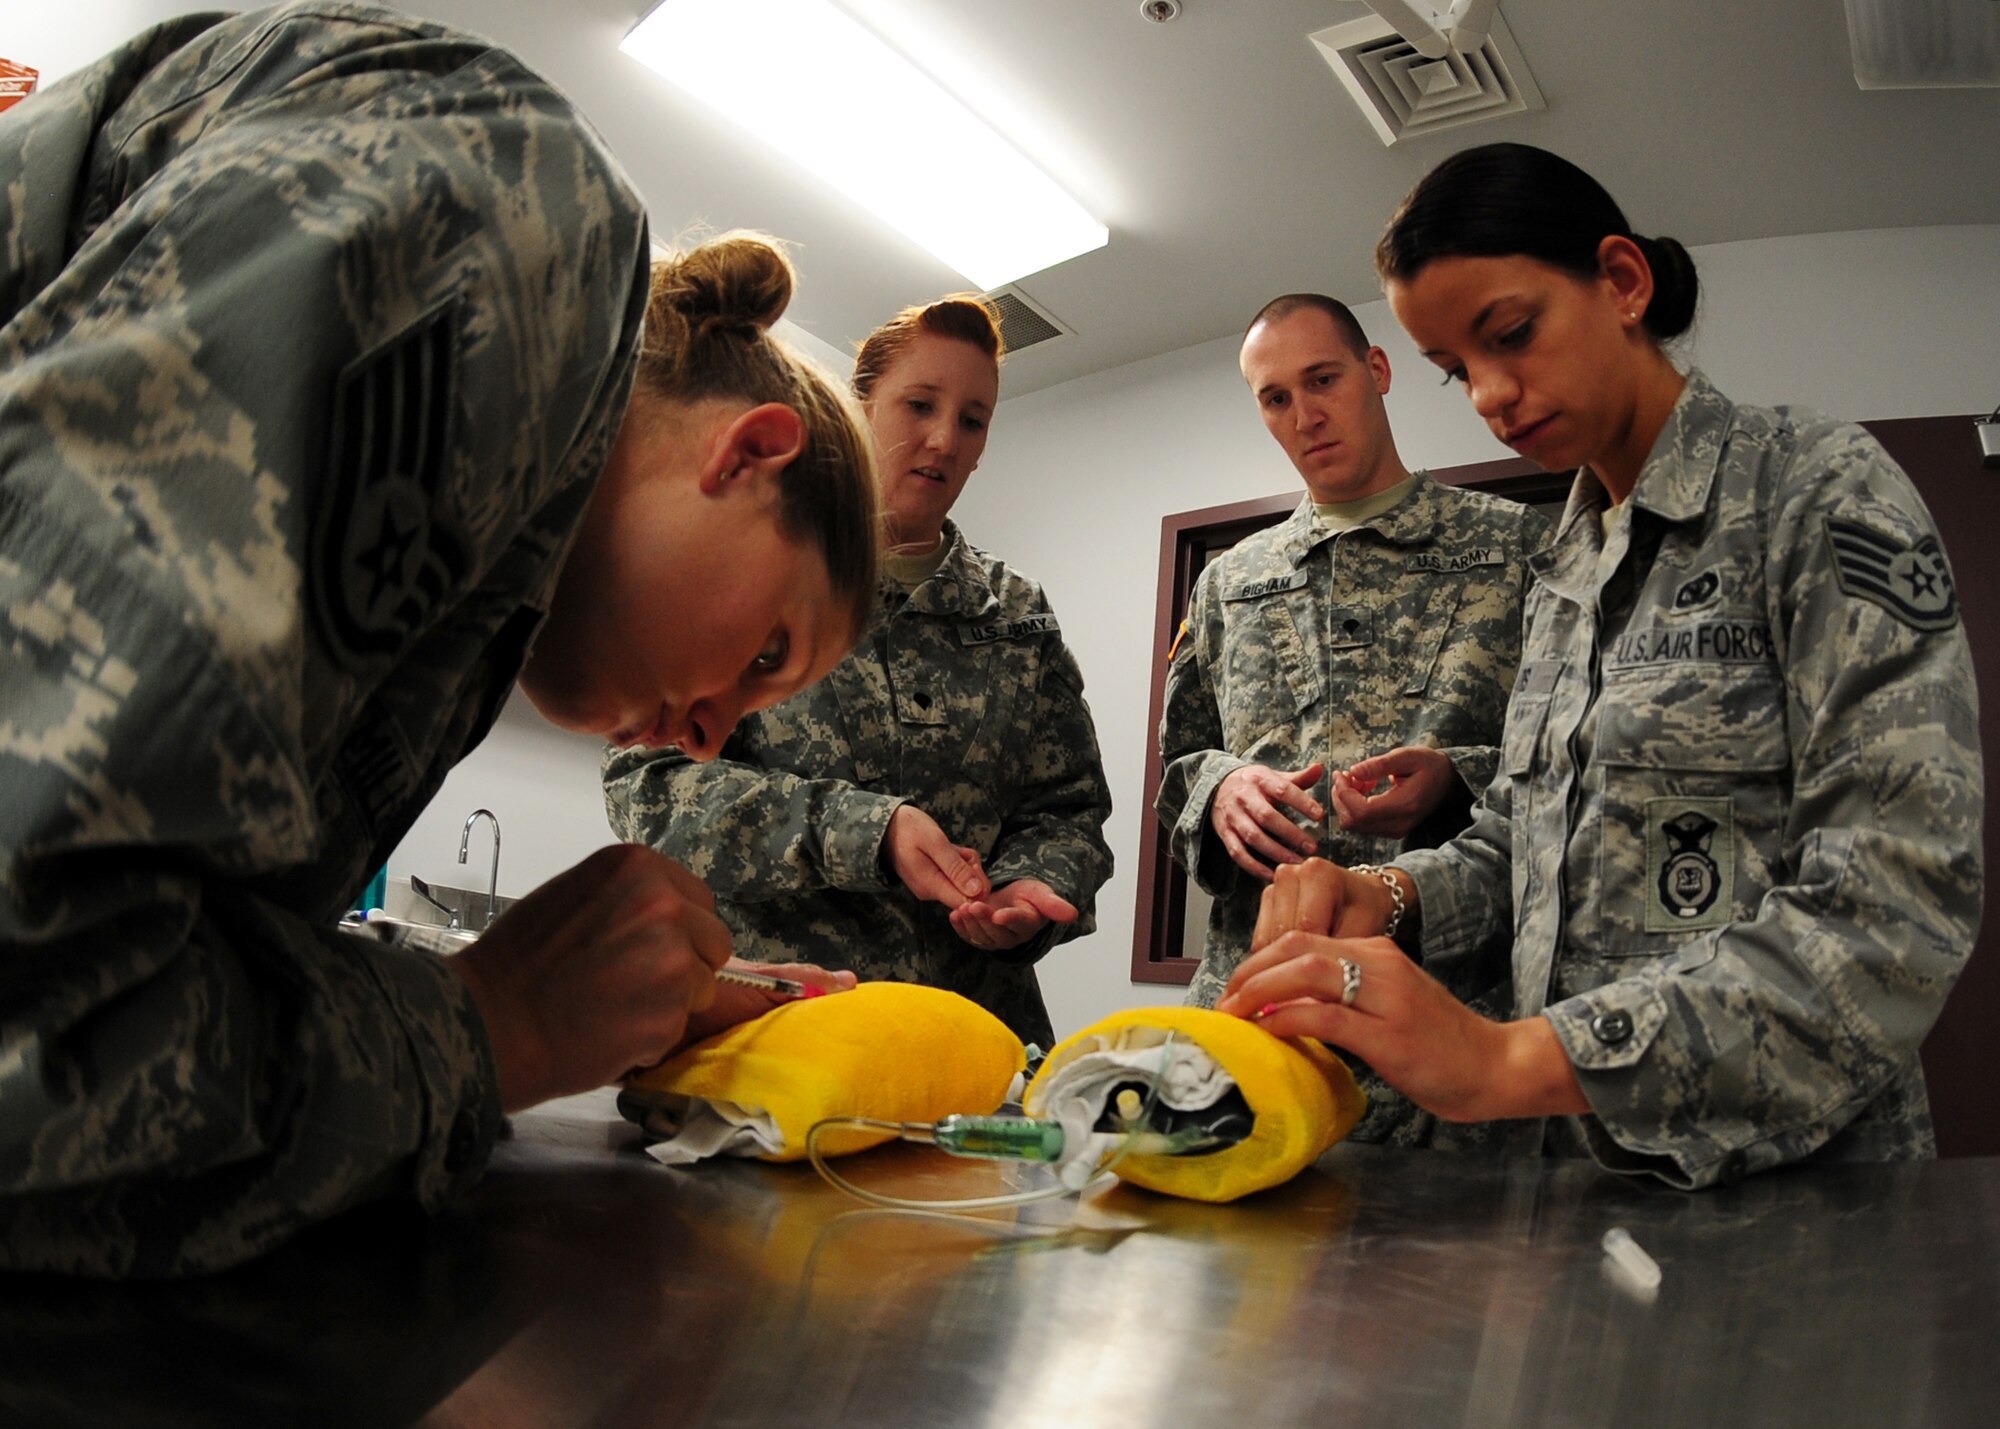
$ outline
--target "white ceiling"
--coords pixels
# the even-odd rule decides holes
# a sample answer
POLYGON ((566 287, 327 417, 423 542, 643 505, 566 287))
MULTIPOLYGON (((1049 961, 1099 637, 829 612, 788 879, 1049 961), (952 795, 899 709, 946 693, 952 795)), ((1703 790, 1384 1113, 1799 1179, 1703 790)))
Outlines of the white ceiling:
MULTIPOLYGON (((1111 227, 1109 247, 1023 279, 1018 287, 1075 333, 1021 353, 1006 369, 1011 396, 1238 331, 1268 296, 1311 287, 1360 303, 1377 298, 1371 248, 1394 204, 1432 163, 1458 146, 1509 138, 1555 148, 1604 180, 1639 229, 1695 245, 1818 231, 2000 222, 2000 89, 1860 91, 1852 77, 1842 0, 1503 0, 1502 9, 1548 108, 1384 148, 1306 37, 1367 10, 1339 0, 1185 0, 1181 18, 1163 26, 1142 19, 1139 0, 842 0, 849 10, 986 114, 1111 227)), ((593 118, 644 194, 660 237, 691 223, 762 228, 794 241, 804 281, 791 318, 841 351, 896 308, 965 285, 958 275, 622 55, 616 43, 651 0, 402 0, 405 9, 492 35, 567 90, 593 118)), ((858 144, 895 146, 902 115, 895 95, 856 95, 844 112, 826 115, 858 144)), ((126 0, 114 9, 143 20, 197 5, 126 0)), ((756 55, 739 60, 744 86, 759 83, 756 55)))

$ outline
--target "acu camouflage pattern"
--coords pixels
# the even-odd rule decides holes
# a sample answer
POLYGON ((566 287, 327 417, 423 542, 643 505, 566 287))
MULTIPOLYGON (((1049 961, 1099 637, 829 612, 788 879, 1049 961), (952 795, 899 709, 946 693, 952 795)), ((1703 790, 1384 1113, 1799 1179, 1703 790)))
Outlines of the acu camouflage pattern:
POLYGON ((1918 1050, 1971 949, 1980 913, 1982 781, 1973 672, 1932 520, 1906 477, 1864 430, 1800 410, 1736 407, 1695 372, 1610 534, 1611 573, 1599 586, 1601 486, 1580 476, 1554 543, 1537 560, 1521 674, 1507 720, 1502 768, 1471 828, 1451 845, 1397 859, 1419 885, 1426 967, 1478 946, 1513 914, 1516 1016, 1547 1015, 1573 1062, 1593 1115, 1520 1124, 1519 1150, 1587 1150, 1605 1166, 1695 1189, 1799 1158, 1878 1160, 1932 1156, 1934 1141, 1918 1050), (1867 531, 1898 578, 1861 593, 1867 562, 1842 553, 1836 534, 1867 531))
POLYGON ((885 577, 881 612, 850 655, 825 680, 781 705, 743 718, 716 762, 694 763, 677 750, 608 751, 604 768, 608 816, 614 832, 672 855, 709 884, 742 956, 761 961, 801 961, 956 991, 993 1012, 1026 1042, 1053 1046, 1052 1027, 1031 965, 1055 945, 1094 929, 1094 896, 1113 868, 1101 828, 1112 806, 1078 666, 1039 585, 976 548, 948 521, 941 568, 909 594, 885 577), (995 888, 1025 877, 1039 879, 1080 909, 1076 924, 1052 925, 1015 949, 989 953, 958 938, 943 907, 911 896, 880 857, 889 819, 907 801, 932 816, 952 842, 977 849, 995 888))
MULTIPOLYGON (((1320 760, 1335 769, 1406 744, 1436 747, 1451 757, 1465 788, 1403 841, 1343 831, 1331 817, 1316 829, 1319 856, 1344 864, 1381 862, 1405 848, 1438 842, 1460 828, 1497 765, 1497 743, 1516 666, 1529 555, 1548 533, 1545 517, 1518 502, 1443 486, 1420 473, 1403 502, 1349 532, 1321 529, 1309 497, 1284 523, 1246 538, 1205 567, 1190 599, 1187 634, 1168 675, 1160 738, 1164 774, 1154 807, 1169 830, 1173 857, 1213 899, 1204 953, 1187 998, 1192 1005, 1212 1007, 1247 954, 1264 887, 1230 860, 1209 820, 1215 790, 1230 773, 1253 763, 1290 771, 1320 760)), ((1371 1107, 1355 1138, 1404 1144, 1475 1145, 1484 1133, 1441 1126, 1355 1061, 1371 1107)), ((1497 948, 1488 959, 1461 961, 1453 990, 1478 1005, 1507 1006, 1505 954, 1497 948)), ((1311 793, 1330 806, 1329 782, 1324 778, 1311 793)))
POLYGON ((623 412, 643 310, 647 257, 643 209, 599 141, 563 98, 501 50, 396 12, 304 3, 236 18, 202 15, 165 24, 0 117, 0 844, 0 1264, 96 1274, 171 1275, 235 1263, 364 1197, 400 1191, 436 1208, 475 1178, 502 1123, 490 1050, 465 988, 440 961, 338 933, 333 925, 506 696, 623 412))

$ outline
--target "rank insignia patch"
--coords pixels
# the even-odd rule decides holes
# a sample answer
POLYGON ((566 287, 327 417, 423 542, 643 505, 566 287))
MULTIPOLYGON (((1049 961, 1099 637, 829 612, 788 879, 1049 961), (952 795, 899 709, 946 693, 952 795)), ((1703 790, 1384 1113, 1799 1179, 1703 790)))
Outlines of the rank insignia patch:
POLYGON ((1731 805, 1727 798, 1661 798, 1646 801, 1647 865, 1652 894, 1647 903, 1646 929, 1652 932, 1696 930, 1721 926, 1730 919, 1733 887, 1733 825, 1731 805))
POLYGON ((1864 524, 1828 517, 1823 523, 1835 562, 1838 582, 1845 593, 1880 605, 1904 623, 1918 630, 1935 631, 1952 628, 1959 621, 1955 588, 1939 542, 1934 536, 1927 536, 1912 546, 1864 524))
POLYGON ((464 576, 470 560, 464 542, 435 519, 439 484, 449 460, 453 423, 457 314, 455 303, 432 310, 393 339, 356 360, 338 377, 320 519, 315 533, 310 581, 320 630, 331 653, 348 669, 393 655, 464 576))

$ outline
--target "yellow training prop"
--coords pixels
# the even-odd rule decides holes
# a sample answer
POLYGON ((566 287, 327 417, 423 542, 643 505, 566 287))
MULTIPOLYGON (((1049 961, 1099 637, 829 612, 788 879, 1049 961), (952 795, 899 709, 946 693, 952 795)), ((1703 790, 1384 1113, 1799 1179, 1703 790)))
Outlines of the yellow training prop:
MULTIPOLYGON (((785 1162, 804 1158, 808 1130, 824 1117, 855 1116, 894 1121, 930 1122, 953 1113, 991 1113, 1003 1103, 1012 1080, 1026 1065, 1023 1044, 996 1016, 958 994, 916 984, 869 982, 845 992, 791 1002, 712 1037, 627 1080, 624 1093, 637 1102, 652 1094, 697 1098, 767 1113, 783 1133, 783 1149, 762 1159, 785 1162)), ((894 1139, 895 1132, 842 1128, 821 1134, 822 1155, 846 1155, 894 1139)))
POLYGON ((1278 1038, 1246 1020, 1203 1008, 1166 1007, 1127 1010, 1111 1015, 1055 1046, 1023 1097, 1028 1115, 1040 1115, 1047 1084, 1067 1061, 1134 1026, 1172 1031, 1207 1052, 1232 1077, 1254 1115, 1251 1135, 1235 1145, 1213 1152, 1166 1156, 1132 1155, 1112 1167, 1122 1181, 1174 1196, 1209 1202, 1225 1202, 1287 1181, 1351 1131, 1366 1110, 1367 1101, 1344 1063, 1314 1040, 1278 1038))

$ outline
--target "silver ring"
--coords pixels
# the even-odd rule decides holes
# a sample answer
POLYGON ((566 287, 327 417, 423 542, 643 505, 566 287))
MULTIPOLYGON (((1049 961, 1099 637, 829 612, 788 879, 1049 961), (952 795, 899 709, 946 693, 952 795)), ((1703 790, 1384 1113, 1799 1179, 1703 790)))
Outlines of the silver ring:
POLYGON ((1358 964, 1348 959, 1343 958, 1339 960, 1343 970, 1343 982, 1340 1000, 1342 1007, 1353 1006, 1361 989, 1362 973, 1358 964))

